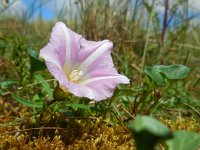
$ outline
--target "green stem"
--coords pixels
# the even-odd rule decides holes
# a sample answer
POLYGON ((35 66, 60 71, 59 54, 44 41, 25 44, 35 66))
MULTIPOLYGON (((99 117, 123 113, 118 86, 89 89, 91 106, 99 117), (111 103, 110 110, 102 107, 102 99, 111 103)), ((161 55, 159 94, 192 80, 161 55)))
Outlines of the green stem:
POLYGON ((143 55, 142 60, 142 64, 141 69, 143 70, 144 69, 146 54, 147 48, 150 34, 150 29, 152 21, 153 16, 153 12, 154 2, 156 0, 153 0, 152 3, 151 11, 148 25, 147 34, 145 44, 143 55))
MULTIPOLYGON (((109 103, 107 107, 108 108, 110 108, 112 103, 113 103, 113 102, 115 98, 118 94, 119 93, 119 89, 116 89, 116 91, 112 97, 111 99, 110 97, 109 103)), ((103 116, 103 119, 105 119, 107 112, 107 110, 106 110, 103 116)))

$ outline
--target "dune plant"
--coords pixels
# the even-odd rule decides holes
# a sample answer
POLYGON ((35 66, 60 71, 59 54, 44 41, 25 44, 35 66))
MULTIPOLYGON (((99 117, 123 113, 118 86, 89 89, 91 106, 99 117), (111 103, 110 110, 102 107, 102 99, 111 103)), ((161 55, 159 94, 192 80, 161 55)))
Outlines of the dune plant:
POLYGON ((10 148, 21 145, 32 146, 44 147, 56 142, 58 145, 73 149, 86 148, 99 149, 103 148, 112 149, 135 149, 135 145, 140 149, 156 148, 181 149, 197 149, 199 145, 197 134, 183 131, 170 131, 184 129, 198 131, 198 124, 200 116, 199 109, 199 37, 198 26, 191 24, 193 16, 188 16, 189 6, 189 1, 185 0, 172 1, 166 0, 141 1, 123 0, 108 1, 102 0, 70 0, 69 6, 65 7, 64 2, 62 8, 52 21, 45 21, 41 14, 36 19, 33 12, 37 10, 42 11, 42 6, 48 4, 50 0, 40 3, 34 2, 30 5, 22 18, 6 17, 2 15, 7 8, 0 11, 0 95, 0 110, 1 114, 0 121, 1 138, 3 149, 10 148), (164 8, 162 14, 157 6, 164 8), (134 141, 130 133, 133 133, 134 141), (171 127, 169 130, 165 125, 171 127), (161 120, 164 125, 157 120, 161 120), (190 144, 190 140, 195 141, 190 144), (159 119, 153 119, 149 116, 159 119))

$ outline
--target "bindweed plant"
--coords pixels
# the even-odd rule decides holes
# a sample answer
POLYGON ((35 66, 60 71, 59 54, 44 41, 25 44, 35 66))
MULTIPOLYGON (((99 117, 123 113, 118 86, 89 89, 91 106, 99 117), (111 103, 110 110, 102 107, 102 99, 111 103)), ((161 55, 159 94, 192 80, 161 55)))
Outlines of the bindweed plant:
MULTIPOLYGON (((42 121, 44 126, 46 121, 48 125, 54 120, 49 112, 55 112, 62 113, 69 117, 85 117, 90 116, 103 117, 111 122, 118 122, 123 124, 129 120, 136 120, 133 122, 127 123, 132 132, 136 142, 137 150, 154 150, 157 144, 161 142, 163 147, 168 147, 169 150, 180 149, 183 145, 184 149, 190 148, 188 149, 195 150, 200 145, 199 140, 199 135, 193 132, 186 131, 182 131, 172 132, 164 125, 158 121, 150 117, 144 116, 135 116, 141 114, 149 114, 159 103, 163 99, 162 94, 159 95, 159 92, 165 93, 173 84, 172 80, 176 80, 181 79, 186 77, 189 71, 188 67, 181 65, 161 66, 159 65, 151 67, 146 67, 144 71, 145 75, 144 81, 141 85, 137 86, 121 86, 117 89, 112 97, 104 101, 91 103, 90 99, 84 98, 79 98, 63 91, 59 86, 57 82, 53 92, 48 81, 42 75, 38 74, 34 74, 35 84, 40 84, 41 88, 40 95, 39 93, 33 96, 31 101, 22 98, 14 94, 13 93, 13 98, 17 101, 24 105, 32 108, 37 115, 33 115, 31 119, 32 120, 31 124, 38 124, 37 121, 42 121), (185 145, 177 144, 174 143, 182 143, 186 138, 188 144, 185 145), (111 118, 115 116, 116 120, 111 118), (38 114, 40 117, 40 119, 38 120, 38 114), (41 119, 41 114, 44 118, 41 119), (193 142, 188 142, 188 139, 193 142)), ((50 80, 51 82, 55 82, 55 80, 50 80)))
MULTIPOLYGON (((12 94, 12 98, 18 102, 33 109, 32 114, 28 122, 29 126, 49 126, 53 125, 61 113, 69 118, 90 117, 94 117, 101 118, 100 123, 103 120, 112 124, 120 124, 124 125, 130 120, 134 120, 139 115, 152 115, 158 112, 163 103, 167 101, 166 95, 177 81, 188 76, 189 68, 180 64, 176 64, 168 66, 162 65, 156 65, 152 67, 145 67, 143 81, 138 85, 128 83, 131 81, 126 76, 118 73, 114 66, 111 55, 111 51, 113 46, 112 42, 108 40, 98 41, 88 41, 78 34, 66 27, 64 23, 60 22, 54 26, 52 31, 50 41, 45 47, 41 49, 39 54, 31 48, 28 48, 26 52, 29 56, 30 64, 29 69, 30 75, 33 79, 33 83, 27 84, 24 86, 29 87, 36 88, 35 92, 31 92, 28 96, 24 97, 18 94, 12 94), (55 79, 49 79, 47 74, 41 71, 45 68, 45 63, 48 69, 48 70, 55 79), (120 84, 128 84, 130 85, 118 85, 120 84), (44 63, 42 59, 46 60, 44 63)), ((172 137, 171 133, 167 128, 153 120, 152 125, 148 125, 149 119, 144 117, 144 128, 143 130, 142 122, 143 118, 139 118, 140 121, 135 120, 135 125, 131 126, 131 130, 136 138, 136 144, 139 150, 153 149, 158 142, 172 137), (160 135, 150 127, 158 124, 159 132, 163 131, 160 135), (141 137, 143 140, 145 136, 146 142, 144 147, 141 147, 141 137), (138 126, 142 128, 142 136, 138 130, 138 126)), ((67 121, 60 123, 66 125, 67 121)), ((173 141, 168 143, 168 145, 172 145, 173 141)), ((5 84, 1 83, 2 88, 5 84)), ((17 49, 21 49, 20 45, 17 49)), ((24 64, 20 67, 24 68, 24 64)), ((12 84, 13 82, 7 83, 12 84)))
MULTIPOLYGON (((60 22, 54 28, 49 43, 47 44, 50 31, 54 22, 42 20, 43 15, 37 20, 33 13, 38 2, 34 1, 28 10, 24 12, 24 20, 1 17, 0 34, 0 129, 0 149, 9 149, 14 147, 18 149, 29 149, 24 144, 42 149, 46 146, 52 146, 45 149, 55 149, 57 144, 67 146, 65 149, 107 149, 135 149, 135 143, 138 149, 157 149, 198 149, 198 135, 190 132, 171 130, 186 130, 199 131, 199 78, 199 26, 190 22, 194 16, 188 16, 190 2, 186 0, 180 0, 172 2, 166 0, 162 2, 158 0, 148 1, 117 0, 113 1, 97 0, 93 1, 79 0, 69 0, 69 7, 63 7, 57 15, 57 21, 63 20, 66 25, 84 36, 75 33, 60 22), (140 115, 152 116, 163 122, 169 129, 154 119, 147 117, 141 117, 140 115), (160 13, 160 6, 165 9, 164 15, 160 13), (134 142, 127 125, 131 130, 135 138, 134 142), (46 44, 43 52, 37 52, 46 44), (86 59, 91 61, 87 63, 83 63, 86 59), (14 141, 20 141, 18 146, 14 141), (131 79, 129 84, 126 78, 131 79), (18 106, 17 102, 24 104, 18 106), (137 136, 141 137, 138 142, 137 136), (128 83, 123 86, 121 83, 128 83)), ((42 1, 38 9, 42 12, 42 1)))
POLYGON ((183 65, 177 65, 179 64, 168 66, 160 65, 156 65, 152 67, 146 67, 144 70, 145 77, 143 82, 139 85, 119 86, 119 87, 114 94, 114 91, 117 85, 121 83, 129 84, 129 79, 123 75, 118 74, 114 66, 110 55, 112 47, 112 43, 107 40, 97 42, 85 40, 82 36, 75 33, 66 27, 64 23, 59 22, 54 26, 51 36, 50 41, 40 52, 40 56, 44 59, 49 71, 56 78, 54 79, 46 80, 42 75, 37 73, 40 70, 44 69, 45 65, 43 61, 39 57, 38 53, 30 48, 26 49, 30 57, 30 72, 36 82, 27 86, 33 86, 37 84, 41 84, 41 90, 37 95, 32 95, 29 101, 14 94, 13 93, 13 98, 25 105, 31 107, 35 110, 49 108, 60 112, 64 112, 64 108, 68 112, 68 108, 75 110, 80 109, 90 111, 107 112, 108 110, 112 110, 115 117, 121 122, 125 122, 133 118, 138 114, 152 114, 164 99, 162 93, 167 93, 172 86, 175 80, 182 79, 186 77, 189 71, 189 68, 183 65), (49 81, 54 82, 53 86, 54 88, 54 92, 48 82, 49 81), (105 99, 109 99, 106 101, 101 101, 105 99), (43 93, 46 93, 47 98, 43 93))

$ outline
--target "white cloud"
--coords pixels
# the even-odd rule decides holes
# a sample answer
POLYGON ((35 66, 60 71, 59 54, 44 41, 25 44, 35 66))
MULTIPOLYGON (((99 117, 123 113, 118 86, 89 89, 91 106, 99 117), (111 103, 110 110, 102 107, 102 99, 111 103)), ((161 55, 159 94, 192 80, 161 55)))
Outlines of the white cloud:
POLYGON ((27 8, 25 4, 21 1, 23 0, 10 0, 9 3, 10 4, 7 4, 3 1, 5 0, 1 0, 0 3, 0 12, 4 12, 0 15, 7 16, 22 17, 23 17, 24 13, 25 13, 27 8))
MULTIPOLYGON (((188 0, 189 5, 189 9, 195 11, 200 12, 200 0, 188 0)), ((155 8, 155 10, 160 12, 164 12, 165 8, 165 0, 155 0, 154 10, 155 8)), ((169 6, 169 8, 172 8, 174 4, 182 2, 187 2, 187 0, 168 0, 169 6)), ((146 0, 147 3, 151 5, 153 0, 146 0)))
MULTIPOLYGON (((188 10, 189 12, 188 11, 189 16, 196 14, 199 14, 199 16, 197 16, 190 21, 191 24, 195 24, 195 25, 200 23, 200 0, 188 0, 188 10)), ((161 16, 162 17, 164 13, 165 9, 165 0, 155 0, 154 10, 160 14, 161 16)), ((169 0, 169 9, 170 9, 176 4, 182 2, 187 2, 186 0, 169 0)), ((183 7, 183 5, 178 5, 178 8, 176 9, 181 10, 183 7)), ((151 5, 153 0, 146 0, 146 2, 147 2, 151 5)))
MULTIPOLYGON (((49 0, 44 6, 44 7, 49 9, 53 11, 54 13, 58 13, 63 9, 66 7, 70 0, 49 0)), ((46 0, 43 0, 44 3, 46 0)))
MULTIPOLYGON (((71 16, 71 19, 73 19, 76 13, 77 15, 78 11, 78 10, 81 6, 81 1, 82 1, 82 3, 83 7, 86 7, 87 4, 92 2, 93 0, 84 0, 78 1, 80 0, 49 0, 49 2, 45 4, 44 8, 48 8, 49 9, 54 13, 57 15, 60 15, 64 17, 65 19, 69 19, 71 16)), ((106 0, 109 1, 110 7, 117 9, 115 10, 120 9, 126 4, 127 0, 124 0, 123 2, 120 0, 106 0)), ((98 1, 94 1, 94 3, 96 2, 96 7, 99 7, 97 2, 98 1)), ((42 0, 44 1, 46 0, 42 0)))
POLYGON ((194 17, 190 22, 191 25, 195 25, 195 26, 200 24, 200 0, 189 0, 189 12, 192 14, 198 15, 196 17, 195 15, 195 19, 194 17))
MULTIPOLYGON (((77 0, 49 0, 44 6, 44 8, 46 8, 50 10, 55 14, 57 15, 63 12, 66 12, 66 10, 69 11, 76 9, 76 5, 75 7, 76 4, 75 4, 77 0)), ((47 0, 42 0, 45 1, 47 0)))
POLYGON ((194 11, 200 13, 200 0, 189 0, 189 8, 192 10, 190 11, 194 11))

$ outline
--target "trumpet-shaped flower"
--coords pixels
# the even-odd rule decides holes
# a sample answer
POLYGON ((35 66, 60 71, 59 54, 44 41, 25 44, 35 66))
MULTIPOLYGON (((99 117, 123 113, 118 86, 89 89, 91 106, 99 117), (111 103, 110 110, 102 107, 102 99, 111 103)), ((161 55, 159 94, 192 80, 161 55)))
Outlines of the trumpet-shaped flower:
POLYGON ((65 91, 70 92, 75 95, 79 97, 86 97, 93 100, 98 101, 111 97, 117 85, 121 83, 125 84, 129 84, 129 79, 123 75, 117 73, 116 69, 114 67, 113 62, 111 56, 111 51, 113 47, 112 42, 108 40, 98 41, 89 41, 85 39, 80 35, 67 28, 64 23, 58 22, 53 28, 51 35, 50 41, 45 47, 40 50, 40 56, 44 59, 46 64, 49 71, 55 78, 59 83, 60 87, 65 91))

